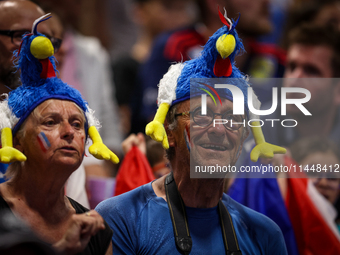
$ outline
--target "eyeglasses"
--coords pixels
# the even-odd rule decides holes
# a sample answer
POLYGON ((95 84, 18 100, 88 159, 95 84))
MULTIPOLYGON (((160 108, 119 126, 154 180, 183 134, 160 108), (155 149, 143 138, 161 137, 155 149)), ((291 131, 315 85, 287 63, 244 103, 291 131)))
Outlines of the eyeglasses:
MULTIPOLYGON (((26 33, 30 33, 30 31, 28 30, 0 30, 0 35, 3 35, 11 37, 11 41, 14 45, 19 47, 21 43, 23 36, 26 33)), ((57 53, 61 45, 62 41, 62 39, 57 38, 49 36, 50 35, 45 35, 51 42, 54 48, 54 53, 57 53)))
POLYGON ((193 120, 198 126, 205 127, 209 126, 213 121, 214 120, 216 115, 220 115, 223 120, 224 124, 223 124, 225 128, 229 130, 234 131, 238 130, 242 125, 243 127, 243 120, 244 120, 243 116, 239 115, 233 115, 231 110, 223 113, 214 113, 211 109, 207 108, 207 114, 202 116, 201 111, 201 107, 197 107, 199 108, 194 109, 194 111, 189 111, 176 114, 175 113, 175 117, 192 114, 191 115, 193 119, 193 120))
POLYGON ((62 43, 62 39, 60 39, 55 37, 51 37, 46 35, 47 38, 49 38, 54 48, 54 53, 57 53, 59 50, 62 43))
POLYGON ((5 35, 11 37, 11 41, 14 45, 19 46, 20 46, 22 38, 25 33, 30 33, 30 31, 28 30, 0 30, 0 35, 5 35))

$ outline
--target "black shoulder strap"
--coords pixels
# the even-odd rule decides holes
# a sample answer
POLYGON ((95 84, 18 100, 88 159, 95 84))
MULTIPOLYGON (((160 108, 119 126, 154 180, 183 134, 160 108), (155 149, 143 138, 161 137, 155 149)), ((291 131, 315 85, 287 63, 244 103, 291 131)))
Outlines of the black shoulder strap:
POLYGON ((76 211, 76 214, 81 214, 86 212, 90 210, 86 208, 79 203, 72 199, 73 198, 67 197, 70 202, 72 206, 76 211))
MULTIPOLYGON (((172 171, 165 179, 165 189, 167 201, 169 209, 174 231, 176 245, 179 250, 185 255, 190 253, 192 246, 192 241, 189 230, 188 225, 185 209, 184 203, 179 193, 175 182, 173 176, 172 171)), ((238 245, 236 234, 234 229, 230 214, 221 200, 220 199, 218 206, 219 213, 222 230, 223 237, 226 253, 228 255, 242 255, 238 245)))
POLYGON ((175 237, 175 241, 178 248, 183 254, 189 254, 191 250, 192 246, 192 240, 189 231, 186 214, 182 199, 177 189, 177 187, 171 172, 165 179, 165 188, 167 200, 173 226, 175 237))
POLYGON ((236 235, 232 221, 231 217, 227 209, 223 203, 220 199, 218 206, 219 213, 222 230, 222 232, 226 253, 228 255, 242 255, 241 251, 240 251, 236 235))

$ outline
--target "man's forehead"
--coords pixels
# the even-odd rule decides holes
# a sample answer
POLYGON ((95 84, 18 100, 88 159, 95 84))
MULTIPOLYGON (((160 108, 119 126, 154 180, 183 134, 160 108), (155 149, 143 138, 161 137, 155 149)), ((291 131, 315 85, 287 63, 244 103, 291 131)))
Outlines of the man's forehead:
MULTIPOLYGON (((212 106, 217 105, 215 106, 219 105, 223 108, 228 108, 232 109, 233 107, 233 102, 226 98, 222 97, 221 98, 222 106, 220 102, 220 101, 215 98, 215 102, 208 94, 207 96, 207 103, 208 107, 210 105, 212 106)), ((188 101, 190 105, 190 108, 195 108, 201 106, 202 102, 202 101, 201 97, 195 97, 185 101, 188 101)))
POLYGON ((295 43, 291 45, 288 50, 288 57, 292 54, 290 53, 295 53, 299 55, 300 56, 305 55, 307 54, 310 59, 310 54, 311 52, 315 52, 319 53, 323 55, 327 55, 327 57, 331 57, 333 53, 333 50, 331 46, 324 44, 317 44, 315 45, 313 44, 295 43))
MULTIPOLYGON (((0 4, 0 29, 17 30, 26 30, 30 31, 33 23, 37 18, 41 17, 44 13, 40 7, 29 1, 5 1, 0 4)), ((42 23, 38 28, 38 32, 41 28, 43 30, 47 30, 42 23)), ((41 31, 44 32, 49 32, 47 31, 41 31)))

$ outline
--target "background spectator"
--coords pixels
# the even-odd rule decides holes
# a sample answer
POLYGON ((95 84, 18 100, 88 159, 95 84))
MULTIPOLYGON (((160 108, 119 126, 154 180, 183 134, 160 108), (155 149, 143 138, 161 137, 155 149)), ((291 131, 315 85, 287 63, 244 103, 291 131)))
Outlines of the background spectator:
POLYGON ((188 24, 193 20, 193 10, 190 9, 191 0, 134 0, 131 10, 130 18, 134 21, 136 25, 139 29, 137 33, 138 35, 137 40, 132 47, 130 53, 120 56, 113 64, 114 79, 116 90, 116 96, 120 111, 120 118, 122 122, 122 127, 125 136, 131 133, 144 132, 144 124, 139 123, 141 106, 143 98, 139 77, 140 67, 149 57, 152 46, 156 37, 163 32, 175 29, 188 24))
MULTIPOLYGON (((322 166, 323 171, 319 172, 311 170, 306 172, 308 176, 322 196, 330 202, 334 207, 339 199, 340 189, 340 178, 339 174, 332 172, 340 163, 340 156, 339 147, 331 141, 324 137, 314 137, 310 138, 306 138, 296 141, 290 148, 292 157, 298 164, 308 168, 316 167, 318 165, 322 166)), ((340 214, 339 207, 336 207, 338 213, 334 214, 339 229, 340 214)))

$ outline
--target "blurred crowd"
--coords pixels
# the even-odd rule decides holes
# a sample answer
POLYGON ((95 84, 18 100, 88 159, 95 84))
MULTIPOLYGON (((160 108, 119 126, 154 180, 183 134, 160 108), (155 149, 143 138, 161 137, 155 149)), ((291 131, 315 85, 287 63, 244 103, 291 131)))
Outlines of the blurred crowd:
MULTIPOLYGON (((51 11, 53 18, 47 21, 47 32, 59 46, 55 55, 60 77, 79 91, 92 107, 101 122, 102 127, 99 131, 104 142, 122 160, 118 166, 97 160, 87 152, 83 164, 70 176, 65 189, 66 194, 86 207, 94 209, 99 202, 142 185, 170 172, 171 168, 162 145, 144 136, 146 124, 152 120, 157 110, 157 93, 159 81, 174 62, 185 61, 197 57, 210 36, 222 25, 217 9, 226 10, 229 17, 235 20, 240 16, 237 30, 245 49, 245 53, 235 59, 237 67, 251 79, 266 81, 252 86, 261 101, 264 109, 269 109, 272 103, 273 78, 279 78, 274 86, 307 88, 311 94, 311 99, 305 106, 312 114, 313 118, 306 118, 299 109, 289 104, 285 118, 272 114, 266 119, 295 119, 300 124, 295 129, 268 125, 263 127, 263 132, 268 142, 286 147, 289 152, 284 156, 275 157, 270 164, 285 164, 287 155, 299 165, 340 166, 340 79, 340 39, 340 0, 334 0, 100 0, 34 0, 46 13, 51 11), (296 78, 306 78, 302 82, 296 83, 296 78)), ((316 176, 310 175, 309 179, 335 213, 329 224, 336 226, 337 239, 340 243, 340 176, 316 176)), ((18 79, 13 73, 12 52, 20 47, 13 42, 17 39, 12 33, 12 44, 10 48, 2 42, 4 35, 0 33, 0 94, 13 90, 18 79)), ((6 19, 0 4, 0 32, 13 22, 17 24, 16 30, 29 30, 30 26, 20 27, 24 22, 16 22, 14 16, 6 19)), ((248 137, 238 164, 246 164, 248 155, 254 143, 252 137, 248 137)), ((283 198, 289 195, 289 183, 284 179, 277 180, 283 198)), ((6 172, 7 165, 0 163, 0 175, 6 172)), ((25 20, 30 12, 23 10, 19 16, 25 20)), ((238 183, 234 181, 227 184, 231 189, 238 183)))

